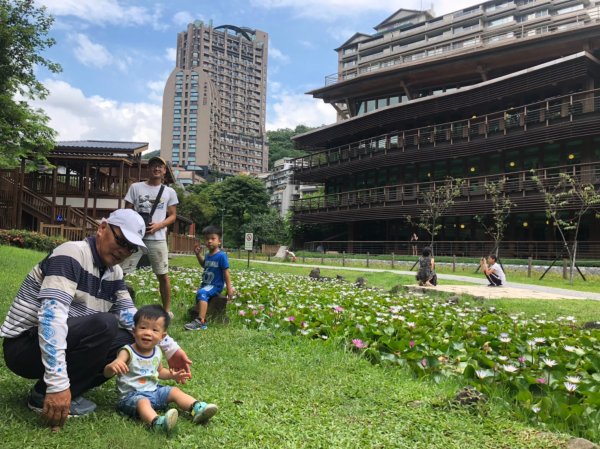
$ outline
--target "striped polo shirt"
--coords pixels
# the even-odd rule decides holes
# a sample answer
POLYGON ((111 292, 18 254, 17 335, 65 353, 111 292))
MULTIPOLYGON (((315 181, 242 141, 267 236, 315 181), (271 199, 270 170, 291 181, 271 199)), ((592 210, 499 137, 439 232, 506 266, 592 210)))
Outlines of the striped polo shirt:
MULTIPOLYGON (((126 288, 120 266, 107 267, 102 264, 96 249, 96 237, 89 237, 82 241, 65 243, 59 246, 46 258, 34 267, 23 282, 0 329, 0 337, 13 338, 33 327, 37 327, 43 363, 45 367, 44 380, 47 386, 47 392, 52 393, 66 390, 69 386, 65 354, 67 331, 67 318, 91 315, 100 312, 109 312, 115 314, 121 327, 131 330, 136 309, 126 288)), ((168 359, 180 348, 175 341, 168 336, 159 344, 168 359)))

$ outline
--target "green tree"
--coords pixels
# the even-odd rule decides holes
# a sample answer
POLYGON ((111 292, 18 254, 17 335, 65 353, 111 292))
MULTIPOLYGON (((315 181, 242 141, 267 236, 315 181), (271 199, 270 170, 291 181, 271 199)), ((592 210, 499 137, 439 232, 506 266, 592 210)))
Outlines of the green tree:
POLYGON ((500 244, 504 236, 504 233, 507 226, 507 220, 510 214, 512 207, 516 206, 506 194, 504 190, 506 181, 503 179, 496 182, 489 182, 485 184, 485 190, 492 204, 491 213, 486 217, 475 216, 474 218, 480 222, 484 228, 485 232, 494 240, 495 246, 495 254, 498 258, 500 244))
POLYGON ((236 175, 238 176, 228 177, 222 182, 210 185, 207 192, 212 203, 217 208, 217 216, 220 217, 223 213, 225 224, 224 228, 225 238, 228 246, 241 245, 243 241, 243 226, 251 221, 252 216, 263 214, 268 211, 269 194, 267 192, 264 184, 261 180, 245 175, 236 175))
POLYGON ((558 180, 541 178, 534 173, 533 179, 537 184, 544 197, 547 217, 552 220, 553 224, 558 231, 570 261, 570 282, 573 283, 573 274, 576 264, 578 236, 582 218, 588 213, 594 210, 597 216, 600 208, 600 192, 596 190, 594 184, 582 181, 582 175, 575 177, 565 173, 560 173, 558 180), (571 232, 573 244, 569 247, 567 233, 571 232))
POLYGON ((435 237, 439 232, 442 226, 439 221, 446 211, 450 209, 454 203, 455 199, 461 194, 461 188, 464 183, 461 179, 448 178, 446 181, 432 183, 430 186, 422 187, 419 193, 419 202, 423 205, 419 216, 415 222, 409 215, 406 219, 409 223, 413 224, 427 232, 431 236, 430 244, 433 252, 433 246, 435 237))
POLYGON ((252 216, 251 221, 243 226, 243 231, 254 233, 255 241, 258 237, 258 243, 260 244, 277 245, 275 244, 284 245, 289 244, 290 238, 290 232, 288 223, 286 219, 280 216, 277 210, 272 208, 266 213, 252 216))
POLYGON ((179 187, 174 186, 178 196, 179 202, 177 209, 178 213, 191 219, 196 225, 196 230, 198 234, 203 227, 209 224, 214 220, 218 213, 216 206, 211 201, 208 184, 201 184, 189 186, 185 190, 179 187))
POLYGON ((0 167, 13 167, 18 165, 21 158, 27 158, 36 165, 47 164, 46 155, 52 150, 56 133, 48 124, 49 119, 40 108, 36 110, 30 108, 26 100, 44 99, 49 91, 36 79, 35 68, 44 67, 55 74, 61 70, 60 66, 43 57, 41 53, 56 42, 47 36, 54 19, 47 14, 44 7, 36 8, 33 0, 0 0, 0 167), (16 99, 17 95, 25 100, 16 99))
POLYGON ((303 125, 298 125, 294 130, 287 128, 274 131, 268 131, 267 134, 269 141, 269 169, 272 169, 275 161, 285 157, 301 157, 307 154, 304 151, 295 149, 292 137, 309 131, 313 129, 303 125))

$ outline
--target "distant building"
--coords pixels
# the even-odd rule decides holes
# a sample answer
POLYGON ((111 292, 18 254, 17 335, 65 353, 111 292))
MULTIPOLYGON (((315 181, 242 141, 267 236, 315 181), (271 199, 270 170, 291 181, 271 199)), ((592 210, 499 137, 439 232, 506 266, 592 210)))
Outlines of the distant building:
MULTIPOLYGON (((547 246, 519 245, 522 241, 554 242, 558 239, 553 223, 546 218, 544 199, 532 177, 536 174, 549 189, 557 184, 560 173, 567 173, 600 188, 600 2, 584 0, 493 0, 436 17, 432 11, 399 10, 376 26, 373 34, 357 33, 337 49, 338 73, 325 77, 325 85, 308 93, 336 108, 338 122, 295 137, 296 146, 311 153, 295 161, 295 179, 305 183, 324 183, 326 193, 318 200, 295 200, 294 220, 301 223, 328 224, 322 239, 333 238, 346 241, 407 241, 414 228, 407 223, 407 216, 418 217, 424 209, 423 192, 444 183, 448 176, 465 180, 460 196, 440 221, 442 227, 436 240, 469 242, 491 240, 475 217, 489 217, 492 206, 485 184, 505 180, 504 192, 515 203, 507 222, 505 240, 513 241, 503 254, 556 256, 547 246)), ((600 240, 600 229, 592 213, 581 222, 580 242, 600 240)), ((448 244, 447 251, 456 254, 456 248, 448 244)), ((592 244, 581 250, 588 255, 592 244)))
POLYGON ((242 172, 257 173, 266 172, 268 165, 268 146, 265 129, 268 46, 268 34, 263 31, 229 25, 214 27, 200 21, 188 25, 187 30, 178 34, 176 66, 166 83, 163 99, 161 146, 161 156, 171 162, 175 171, 193 172, 205 178, 209 172, 218 175, 232 175, 242 172))
POLYGON ((285 216, 289 210, 294 201, 302 198, 308 194, 317 192, 320 186, 308 185, 294 184, 293 175, 293 158, 283 158, 275 161, 272 171, 259 177, 265 180, 266 188, 270 195, 270 205, 278 210, 281 216, 285 216))

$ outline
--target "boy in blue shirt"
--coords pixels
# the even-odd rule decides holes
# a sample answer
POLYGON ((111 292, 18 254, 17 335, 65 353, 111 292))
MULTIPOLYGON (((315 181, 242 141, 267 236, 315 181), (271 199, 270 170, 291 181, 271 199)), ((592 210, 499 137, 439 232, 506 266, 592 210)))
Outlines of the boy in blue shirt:
POLYGON ((196 310, 198 313, 198 318, 184 325, 186 330, 207 330, 206 315, 210 298, 219 295, 226 285, 228 299, 231 300, 235 292, 231 284, 228 259, 226 254, 220 250, 221 238, 222 232, 220 228, 211 225, 204 228, 202 232, 204 239, 205 245, 208 251, 204 257, 200 246, 195 246, 194 251, 200 264, 204 269, 202 281, 196 295, 196 310))

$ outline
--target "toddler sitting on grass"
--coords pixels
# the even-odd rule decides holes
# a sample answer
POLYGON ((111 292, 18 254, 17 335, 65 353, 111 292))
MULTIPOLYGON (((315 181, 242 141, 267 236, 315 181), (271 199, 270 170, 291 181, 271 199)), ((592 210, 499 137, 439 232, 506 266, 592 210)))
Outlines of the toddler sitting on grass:
POLYGON ((137 417, 154 429, 169 432, 176 424, 179 412, 175 409, 170 409, 163 415, 158 415, 156 410, 165 410, 171 402, 175 402, 178 407, 189 412, 194 423, 204 423, 217 413, 218 409, 216 405, 198 401, 178 388, 159 384, 158 380, 174 380, 180 384, 191 377, 184 369, 177 371, 166 369, 161 363, 161 351, 156 346, 166 336, 170 318, 168 314, 160 305, 148 305, 140 308, 134 316, 134 326, 133 331, 135 342, 122 348, 118 353, 116 359, 104 367, 104 376, 108 378, 117 375, 117 386, 120 396, 117 406, 118 410, 130 416, 137 417))

